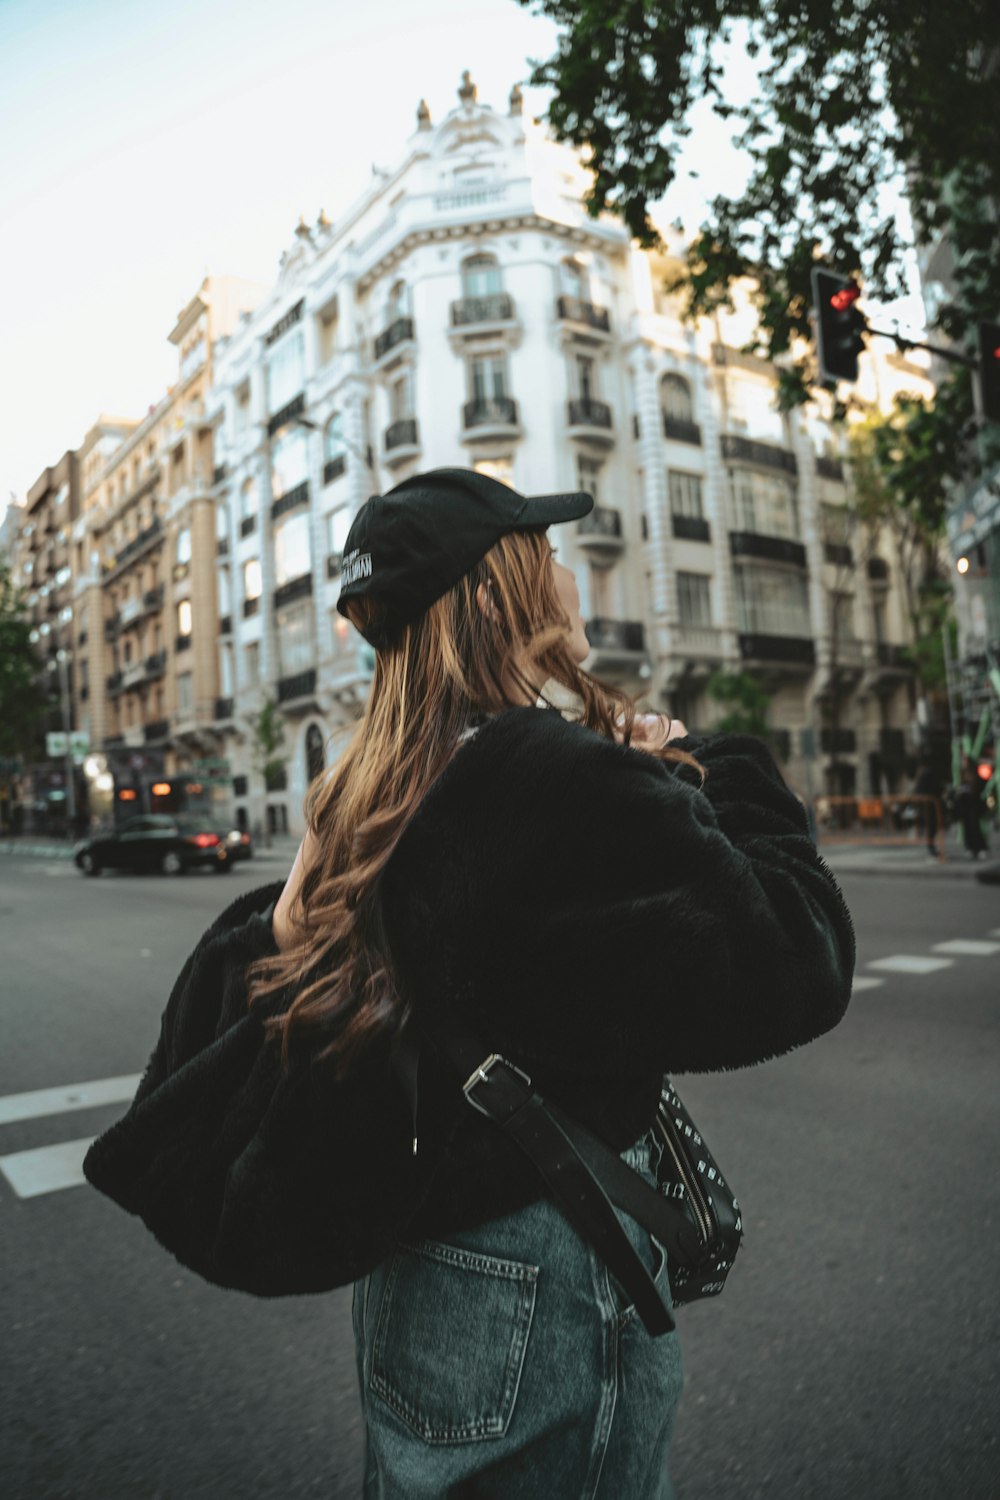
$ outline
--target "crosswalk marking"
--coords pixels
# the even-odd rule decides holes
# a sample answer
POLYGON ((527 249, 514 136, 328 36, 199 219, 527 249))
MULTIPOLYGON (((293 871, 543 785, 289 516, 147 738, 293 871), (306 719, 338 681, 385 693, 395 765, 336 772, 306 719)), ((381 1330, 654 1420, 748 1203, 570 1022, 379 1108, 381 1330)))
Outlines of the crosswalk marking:
POLYGON ((900 954, 868 962, 867 967, 902 973, 920 974, 933 972, 950 966, 955 961, 950 958, 934 958, 921 955, 900 954))
POLYGON ((991 942, 979 940, 963 939, 955 939, 932 945, 932 952, 950 954, 961 956, 990 956, 1000 951, 1000 942, 991 942))
POLYGON ((862 977, 854 977, 852 988, 852 993, 856 993, 862 991, 881 986, 885 983, 884 979, 875 977, 862 977))
POLYGON ((84 1157, 92 1142, 92 1136, 38 1148, 0 1156, 0 1170, 19 1198, 30 1198, 86 1183, 82 1165, 84 1157))
POLYGON ((135 1074, 57 1087, 0 1097, 0 1125, 106 1104, 128 1102, 132 1100, 141 1079, 141 1074, 135 1074))

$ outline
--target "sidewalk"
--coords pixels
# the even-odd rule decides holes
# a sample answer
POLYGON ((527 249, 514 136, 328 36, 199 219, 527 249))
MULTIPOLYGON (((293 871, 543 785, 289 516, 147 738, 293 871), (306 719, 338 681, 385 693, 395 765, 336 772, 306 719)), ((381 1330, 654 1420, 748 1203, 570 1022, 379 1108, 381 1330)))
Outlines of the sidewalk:
POLYGON ((817 847, 825 863, 836 873, 896 875, 954 880, 977 879, 982 883, 1000 883, 1000 860, 993 849, 978 860, 971 860, 961 845, 949 839, 943 845, 944 860, 929 856, 922 841, 911 846, 874 846, 870 844, 830 843, 821 839, 817 847))

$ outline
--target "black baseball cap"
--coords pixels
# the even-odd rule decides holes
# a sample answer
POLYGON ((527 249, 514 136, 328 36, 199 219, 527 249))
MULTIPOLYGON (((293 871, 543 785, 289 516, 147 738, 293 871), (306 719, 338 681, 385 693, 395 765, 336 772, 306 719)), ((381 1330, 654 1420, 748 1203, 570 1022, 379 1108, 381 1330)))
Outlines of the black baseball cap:
POLYGON ((459 581, 507 532, 533 530, 582 517, 594 508, 591 494, 578 492, 527 497, 489 475, 463 468, 442 468, 409 477, 384 494, 371 496, 357 512, 344 544, 338 611, 346 617, 345 602, 363 597, 376 599, 388 609, 385 620, 360 632, 376 649, 388 645, 402 626, 415 620, 459 581))

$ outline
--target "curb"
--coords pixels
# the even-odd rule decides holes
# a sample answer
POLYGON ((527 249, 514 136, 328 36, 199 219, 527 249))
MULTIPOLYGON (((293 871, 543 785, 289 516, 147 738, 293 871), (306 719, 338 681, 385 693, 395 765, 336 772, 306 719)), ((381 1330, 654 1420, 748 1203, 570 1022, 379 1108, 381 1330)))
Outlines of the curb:
POLYGON ((978 880, 984 883, 995 883, 1000 881, 1000 861, 984 864, 979 862, 952 860, 942 863, 928 860, 925 864, 901 862, 878 862, 850 856, 828 858, 820 845, 819 854, 834 874, 852 874, 894 876, 923 879, 978 880))
POLYGON ((41 857, 71 860, 73 856, 73 847, 68 847, 64 845, 42 845, 24 844, 13 841, 5 841, 0 844, 0 854, 15 855, 25 855, 33 857, 41 857))

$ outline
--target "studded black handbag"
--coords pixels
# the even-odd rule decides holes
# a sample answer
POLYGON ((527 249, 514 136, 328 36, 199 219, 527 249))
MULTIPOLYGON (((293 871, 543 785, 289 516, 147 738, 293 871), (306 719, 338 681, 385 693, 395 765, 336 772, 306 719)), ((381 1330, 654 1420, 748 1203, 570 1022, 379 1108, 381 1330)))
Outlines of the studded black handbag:
POLYGON ((697 1233, 698 1245, 691 1244, 683 1259, 668 1255, 668 1269, 674 1306, 719 1294, 734 1263, 743 1235, 740 1208, 702 1137, 668 1078, 664 1078, 654 1129, 662 1150, 657 1172, 658 1186, 665 1198, 684 1214, 697 1233))

